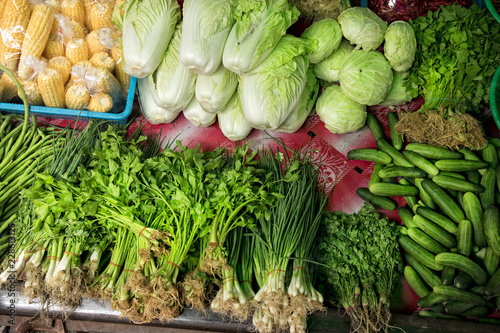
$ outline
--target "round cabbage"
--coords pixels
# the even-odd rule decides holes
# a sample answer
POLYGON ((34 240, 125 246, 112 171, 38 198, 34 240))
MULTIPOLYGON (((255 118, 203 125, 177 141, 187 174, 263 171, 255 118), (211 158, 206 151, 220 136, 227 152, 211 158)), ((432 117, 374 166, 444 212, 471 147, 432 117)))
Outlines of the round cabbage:
POLYGON ((338 18, 344 37, 352 43, 350 44, 356 44, 358 48, 362 48, 367 51, 376 49, 381 45, 384 40, 384 35, 387 29, 387 22, 384 21, 368 8, 358 7, 352 7, 342 12, 338 18))
POLYGON ((309 54, 309 59, 311 64, 315 64, 320 62, 334 52, 338 48, 342 38, 342 31, 340 25, 335 19, 328 18, 316 22, 306 29, 301 36, 301 38, 307 39, 315 42, 316 46, 317 46, 315 51, 309 54))
POLYGON ((389 106, 397 106, 402 105, 412 100, 411 92, 407 89, 403 83, 404 79, 410 74, 407 72, 398 72, 394 71, 393 76, 393 80, 391 88, 389 92, 380 105, 389 106))
POLYGON ((332 85, 323 91, 316 103, 316 112, 324 123, 326 128, 331 132, 340 134, 352 132, 359 130, 365 125, 367 114, 365 106, 350 99, 343 93, 338 85, 332 85))
POLYGON ((382 53, 375 51, 358 50, 353 52, 346 56, 341 66, 339 74, 339 80, 342 91, 349 98, 361 104, 368 105, 376 105, 383 101, 391 88, 393 77, 393 72, 390 65, 382 53))
POLYGON ((344 40, 340 44, 337 50, 336 50, 329 56, 319 63, 314 65, 314 72, 317 78, 331 83, 339 81, 339 71, 340 67, 346 56, 354 50, 354 46, 349 43, 348 41, 344 40))
POLYGON ((396 21, 391 23, 385 34, 384 54, 387 59, 394 70, 398 72, 403 72, 409 70, 412 66, 415 58, 417 43, 414 30, 409 23, 402 21, 396 21))

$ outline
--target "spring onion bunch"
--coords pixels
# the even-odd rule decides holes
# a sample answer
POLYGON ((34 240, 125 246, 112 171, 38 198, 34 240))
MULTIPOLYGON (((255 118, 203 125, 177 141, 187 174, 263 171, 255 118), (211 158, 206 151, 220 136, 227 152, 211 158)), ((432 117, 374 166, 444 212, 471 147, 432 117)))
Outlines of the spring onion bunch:
POLYGON ((322 268, 328 285, 333 292, 335 300, 343 306, 351 319, 351 329, 356 332, 370 332, 387 331, 391 316, 389 309, 389 297, 393 291, 396 275, 396 270, 401 259, 397 243, 397 237, 400 228, 386 218, 381 218, 372 205, 366 204, 358 213, 348 214, 339 211, 327 214, 322 227, 322 241, 320 245, 321 262, 328 268, 322 268))

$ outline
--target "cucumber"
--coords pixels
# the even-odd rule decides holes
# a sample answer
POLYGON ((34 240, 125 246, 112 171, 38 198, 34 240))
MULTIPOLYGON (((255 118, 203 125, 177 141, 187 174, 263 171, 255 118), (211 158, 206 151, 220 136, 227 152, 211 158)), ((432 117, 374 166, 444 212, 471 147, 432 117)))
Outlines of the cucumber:
POLYGON ((398 196, 416 196, 418 193, 418 189, 414 186, 409 186, 396 184, 379 182, 380 183, 374 183, 369 186, 370 192, 376 195, 383 196, 391 196, 389 197, 398 196))
POLYGON ((474 246, 470 258, 472 259, 478 263, 484 263, 484 260, 486 255, 486 251, 487 247, 482 248, 478 248, 478 247, 474 249, 474 246))
POLYGON ((453 177, 443 175, 433 176, 432 180, 441 187, 444 188, 464 192, 468 192, 481 193, 485 191, 485 187, 480 184, 475 184, 468 181, 453 177))
POLYGON ((433 312, 439 313, 443 313, 445 309, 444 304, 445 303, 438 303, 429 307, 429 310, 433 312))
POLYGON ((439 271, 443 269, 443 266, 435 261, 435 256, 429 251, 425 249, 414 241, 407 235, 402 235, 399 237, 399 241, 402 247, 413 257, 422 264, 430 269, 439 271))
POLYGON ((475 194, 470 192, 466 192, 463 197, 463 204, 464 210, 466 214, 467 219, 470 220, 473 226, 474 243, 479 247, 483 247, 487 246, 486 236, 485 236, 483 224, 483 211, 480 200, 475 194))
POLYGON ((490 206, 495 206, 495 198, 496 178, 496 174, 494 169, 487 169, 483 176, 482 176, 480 184, 485 187, 485 191, 479 194, 480 201, 484 209, 490 206))
POLYGON ((476 263, 470 259, 460 254, 456 253, 440 253, 435 256, 435 262, 440 265, 445 266, 450 266, 455 268, 467 274, 479 285, 484 285, 487 281, 487 275, 485 271, 476 263))
POLYGON ((464 220, 459 223, 457 234, 457 247, 458 253, 468 257, 470 253, 472 248, 472 244, 473 230, 472 223, 468 220, 464 220))
MULTIPOLYGON (((419 199, 415 196, 403 196, 403 197, 410 208, 413 209, 416 204, 417 204, 418 200, 419 199)), ((410 184, 406 179, 402 178, 398 182, 402 185, 410 185, 410 184)))
POLYGON ((409 228, 413 227, 417 227, 416 226, 413 222, 413 214, 411 210, 406 206, 405 206, 398 208, 398 215, 405 226, 409 228))
POLYGON ((469 182, 476 184, 480 184, 480 182, 482 175, 477 170, 475 171, 469 171, 467 174, 467 178, 469 182))
POLYGON ((450 286, 438 285, 433 288, 433 292, 437 295, 449 300, 454 300, 481 306, 483 306, 486 304, 486 300, 480 296, 473 293, 462 290, 457 289, 456 287, 450 286))
POLYGON ((456 239, 439 226, 420 215, 416 214, 413 220, 417 227, 423 230, 427 234, 435 240, 444 246, 449 249, 455 247, 457 244, 456 239))
POLYGON ((394 127, 398 120, 397 114, 394 112, 389 112, 387 113, 387 117, 390 133, 391 141, 394 148, 398 150, 401 150, 403 146, 403 139, 401 135, 394 130, 394 127))
POLYGON ((382 181, 381 180, 378 174, 380 170, 384 167, 384 165, 380 163, 375 163, 374 166, 368 185, 375 183, 382 181))
POLYGON ((448 159, 441 159, 437 161, 436 160, 435 165, 439 170, 443 171, 462 172, 478 170, 483 169, 488 167, 488 163, 481 161, 462 160, 448 159))
POLYGON ((490 296, 500 296, 500 267, 490 278, 486 285, 485 286, 485 293, 490 296))
POLYGON ((486 250, 484 259, 483 263, 485 267, 486 271, 490 276, 494 274, 498 268, 500 261, 500 257, 495 254, 491 247, 487 247, 486 250))
POLYGON ((368 112, 367 114, 366 123, 373 135, 375 140, 377 140, 382 138, 382 140, 385 136, 383 129, 376 117, 372 114, 368 112))
POLYGON ((439 175, 451 177, 460 179, 465 180, 466 180, 466 178, 465 176, 461 174, 456 172, 444 171, 440 171, 439 175))
POLYGON ((426 310, 421 310, 423 311, 418 312, 418 315, 422 317, 430 318, 449 319, 460 320, 461 318, 457 316, 453 315, 435 312, 430 311, 426 310))
POLYGON ((467 274, 463 272, 461 272, 455 277, 454 282, 454 286, 459 289, 463 290, 467 290, 471 285, 473 282, 472 278, 467 274))
POLYGON ((445 266, 442 272, 441 277, 441 281, 443 285, 453 285, 453 282, 456 275, 456 269, 454 268, 449 266, 445 266))
POLYGON ((353 160, 360 160, 367 161, 384 164, 388 164, 392 162, 392 158, 386 153, 382 151, 377 149, 367 148, 363 148, 359 149, 350 150, 347 155, 348 159, 353 160))
POLYGON ((495 170, 496 180, 497 190, 500 191, 500 165, 496 165, 498 166, 493 170, 495 170))
POLYGON ((469 317, 482 317, 488 315, 491 311, 488 307, 484 306, 475 306, 461 313, 462 316, 469 317))
POLYGON ((451 300, 446 302, 445 307, 445 311, 446 313, 458 315, 459 314, 470 309, 475 306, 475 305, 468 302, 464 302, 453 300, 451 300))
POLYGON ((410 143, 405 147, 405 151, 406 150, 412 151, 421 155, 426 158, 439 160, 444 159, 462 159, 463 155, 458 152, 454 152, 446 148, 438 147, 432 145, 420 143, 410 143))
POLYGON ((414 269, 410 266, 406 266, 404 270, 404 276, 408 284, 417 295, 419 298, 423 298, 431 292, 422 279, 414 269))
POLYGON ((413 167, 387 166, 383 168, 383 169, 379 171, 379 175, 381 178, 394 177, 400 177, 421 178, 426 176, 425 170, 424 172, 423 170, 413 167))
POLYGON ((498 162, 498 156, 496 148, 491 144, 490 143, 486 145, 486 147, 481 151, 482 153, 482 157, 483 161, 487 163, 489 168, 494 168, 497 166, 498 162))
POLYGON ((475 286, 471 288, 470 291, 471 292, 480 296, 485 297, 486 297, 485 288, 485 286, 475 286))
POLYGON ((442 252, 446 252, 449 250, 443 246, 428 235, 419 228, 408 228, 407 233, 409 237, 413 239, 413 240, 424 248, 432 252, 437 254, 442 252))
POLYGON ((432 291, 424 297, 419 299, 417 302, 418 306, 422 308, 428 308, 436 304, 442 303, 443 302, 447 300, 447 298, 443 296, 439 295, 432 291))
POLYGON ((495 191, 495 202, 498 207, 500 204, 500 192, 497 188, 495 191))
POLYGON ((483 215, 483 225, 486 238, 489 248, 498 256, 500 256, 500 224, 499 213, 498 208, 493 206, 489 206, 491 207, 486 208, 483 215))
POLYGON ((427 207, 423 206, 419 206, 416 210, 417 214, 422 216, 433 222, 448 232, 453 234, 457 232, 457 225, 451 220, 447 217, 427 207))
POLYGON ((408 161, 424 171, 428 174, 432 176, 434 176, 438 175, 440 171, 439 170, 435 165, 422 156, 421 155, 409 150, 406 150, 402 152, 408 161))
POLYGON ((495 148, 499 148, 500 146, 500 138, 491 138, 488 140, 488 144, 490 144, 494 146, 495 148))
POLYGON ((435 203, 429 195, 423 188, 421 185, 423 178, 415 178, 415 185, 419 190, 420 197, 424 204, 429 208, 435 210, 439 209, 438 208, 437 204, 435 203))
POLYGON ((368 188, 358 188, 356 192, 359 197, 370 203, 383 209, 391 211, 396 209, 397 207, 397 203, 393 200, 390 198, 374 195, 374 194, 370 192, 368 188))
MULTIPOLYGON (((478 161, 482 161, 475 153, 465 148, 460 149, 458 151, 464 155, 465 160, 478 161)), ((478 171, 482 176, 486 170, 484 167, 483 169, 479 169, 478 171)))
POLYGON ((441 187, 431 180, 425 178, 421 183, 423 188, 429 195, 432 199, 440 208, 444 213, 457 223, 465 219, 465 215, 460 207, 441 187))
POLYGON ((480 322, 484 323, 500 325, 500 319, 496 318, 488 317, 479 317, 477 320, 480 322))
POLYGON ((409 167, 413 167, 413 164, 408 161, 401 152, 396 149, 388 143, 385 139, 382 138, 375 141, 378 148, 386 153, 391 156, 392 159, 394 164, 398 166, 409 167))
POLYGON ((385 178, 381 178, 381 182, 386 183, 395 183, 396 179, 396 177, 387 177, 385 178))
POLYGON ((438 275, 434 272, 422 264, 413 256, 408 253, 405 254, 405 259, 408 264, 413 268, 415 269, 415 270, 428 286, 433 287, 442 283, 438 275))

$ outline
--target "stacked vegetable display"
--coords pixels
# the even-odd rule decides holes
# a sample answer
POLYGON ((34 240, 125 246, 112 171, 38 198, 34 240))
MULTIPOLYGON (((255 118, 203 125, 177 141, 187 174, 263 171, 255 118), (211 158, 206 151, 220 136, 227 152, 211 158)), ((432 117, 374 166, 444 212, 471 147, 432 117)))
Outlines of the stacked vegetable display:
MULTIPOLYGON (((24 88, 30 105, 100 112, 118 112, 123 109, 130 82, 130 76, 123 71, 121 57, 121 32, 111 20, 116 8, 116 17, 120 17, 120 9, 124 6, 123 1, 107 0, 90 1, 78 0, 37 1, 31 0, 7 0, 2 2, 4 14, 0 21, 2 36, 0 43, 0 63, 15 73, 24 88)), ((0 81, 2 102, 16 102, 18 91, 12 79, 4 73, 0 81)))
MULTIPOLYGON (((499 286, 500 220, 498 211, 499 179, 498 138, 490 139, 486 147, 476 153, 465 148, 455 151, 426 144, 411 143, 404 147, 400 136, 391 128, 392 145, 387 142, 375 118, 370 124, 379 149, 363 149, 350 151, 348 157, 355 159, 361 159, 376 162, 368 189, 360 188, 357 193, 366 200, 385 209, 396 210, 396 203, 388 196, 404 196, 407 205, 399 208, 398 213, 405 226, 398 240, 405 251, 405 260, 408 265, 405 269, 405 279, 420 298, 418 305, 423 309, 419 315, 449 318, 468 317, 485 317, 498 307, 500 292, 499 286), (399 184, 394 183, 399 177, 399 184)), ((389 125, 397 120, 391 120, 395 113, 388 113, 389 125)))

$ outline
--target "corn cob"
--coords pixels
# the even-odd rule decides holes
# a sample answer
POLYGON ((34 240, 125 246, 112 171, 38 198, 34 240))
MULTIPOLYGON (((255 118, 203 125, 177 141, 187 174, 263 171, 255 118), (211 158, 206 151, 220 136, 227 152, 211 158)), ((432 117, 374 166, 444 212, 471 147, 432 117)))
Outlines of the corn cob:
POLYGON ((110 53, 116 64, 114 72, 114 75, 120 84, 122 90, 122 94, 124 98, 127 96, 129 88, 131 78, 123 69, 123 64, 121 54, 121 49, 119 44, 115 44, 110 53))
POLYGON ((90 17, 90 8, 92 4, 95 0, 82 0, 82 2, 84 6, 84 18, 85 26, 88 31, 91 31, 90 26, 91 28, 90 17))
POLYGON ((81 0, 63 0, 61 4, 61 14, 67 17, 71 20, 79 24, 83 27, 85 26, 85 15, 84 6, 81 0))
POLYGON ((61 11, 61 0, 45 0, 45 3, 51 7, 56 13, 60 13, 61 11))
POLYGON ((14 82, 7 73, 3 73, 0 79, 0 84, 3 88, 2 97, 1 101, 6 103, 11 101, 15 96, 17 96, 18 91, 17 87, 14 82))
POLYGON ((17 68, 21 50, 23 37, 29 22, 30 12, 30 6, 27 0, 8 0, 1 18, 0 25, 0 31, 2 32, 3 44, 1 44, 0 57, 0 63, 12 71, 15 72, 17 68))
POLYGON ((93 67, 90 62, 91 61, 85 60, 87 61, 82 61, 72 66, 71 72, 69 80, 66 84, 66 86, 68 86, 77 83, 84 83, 84 80, 87 80, 86 76, 88 71, 90 73, 93 68, 93 67))
MULTIPOLYGON (((33 79, 31 80, 20 81, 21 84, 26 95, 28 104, 30 105, 41 106, 44 104, 40 92, 38 88, 37 79, 33 79)), ((20 93, 18 91, 18 96, 21 97, 20 93)))
POLYGON ((67 86, 65 95, 66 103, 67 108, 77 110, 82 110, 89 103, 90 97, 89 93, 86 87, 81 83, 76 83, 67 86))
POLYGON ((56 57, 51 59, 48 63, 48 67, 56 70, 61 76, 65 85, 68 80, 70 75, 72 67, 70 62, 67 58, 63 57, 56 57))
POLYGON ((66 57, 70 62, 73 65, 77 63, 82 61, 89 60, 88 48, 86 43, 84 39, 72 39, 66 46, 66 54, 65 52, 66 57))
POLYGON ((90 73, 87 77, 91 83, 92 90, 95 92, 103 92, 109 94, 115 103, 116 103, 122 100, 122 93, 120 84, 117 80, 107 69, 103 68, 93 68, 90 73))
POLYGON ((106 0, 108 1, 96 1, 90 4, 89 9, 89 20, 90 26, 88 27, 89 31, 98 30, 104 28, 109 28, 113 27, 112 16, 114 8, 114 1, 106 0))
POLYGON ((78 23, 73 21, 66 17, 60 14, 56 14, 54 22, 51 29, 51 33, 58 33, 63 39, 64 43, 68 43, 71 39, 81 39, 85 38, 85 34, 84 27, 78 23))
MULTIPOLYGON (((0 0, 0 13, 4 13, 4 9, 5 9, 7 2, 7 0, 0 0)), ((4 47, 3 40, 3 39, 0 35, 0 54, 1 54, 4 47)), ((1 18, 0 20, 0 25, 1 23, 1 18)), ((1 96, 0 98, 1 100, 1 96)))
POLYGON ((105 93, 101 92, 96 94, 91 97, 89 102, 87 108, 89 111, 100 112, 107 112, 111 110, 113 106, 113 101, 110 95, 109 95, 105 93))
POLYGON ((20 61, 19 62, 18 75, 21 80, 26 80, 32 73, 32 69, 28 66, 26 66, 25 61, 27 56, 31 55, 38 58, 42 55, 50 35, 50 30, 54 20, 54 12, 50 7, 42 3, 34 6, 24 39, 22 45, 20 61))
POLYGON ((65 108, 65 94, 63 81, 61 76, 55 69, 47 68, 44 72, 39 74, 37 80, 40 93, 43 99, 44 104, 48 107, 59 108, 65 108))
POLYGON ((43 52, 43 56, 50 60, 52 58, 65 55, 65 49, 63 41, 59 34, 55 33, 54 33, 49 36, 49 37, 48 41, 43 52))
POLYGON ((106 52, 102 52, 95 54, 90 60, 90 61, 93 67, 100 68, 104 68, 108 70, 112 74, 115 69, 116 63, 114 59, 110 57, 108 53, 106 52))
POLYGON ((111 30, 106 28, 99 30, 95 30, 91 32, 87 35, 85 39, 87 43, 89 50, 89 55, 91 58, 94 54, 102 52, 107 52, 110 47, 109 47, 108 43, 108 39, 112 44, 111 35, 111 30))

